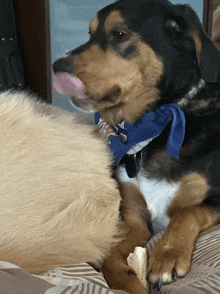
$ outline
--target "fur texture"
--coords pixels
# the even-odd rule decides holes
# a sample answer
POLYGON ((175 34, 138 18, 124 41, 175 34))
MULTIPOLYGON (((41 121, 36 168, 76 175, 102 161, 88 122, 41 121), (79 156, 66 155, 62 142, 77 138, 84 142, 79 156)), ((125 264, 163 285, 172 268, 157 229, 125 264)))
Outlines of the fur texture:
POLYGON ((219 5, 220 3, 217 3, 216 6, 218 5, 213 13, 213 23, 212 34, 212 38, 217 48, 220 49, 220 5, 219 5))
POLYGON ((120 195, 115 181, 111 177, 111 157, 104 141, 94 135, 95 128, 71 113, 66 112, 40 102, 24 93, 5 92, 0 94, 0 167, 0 201, 1 205, 0 214, 0 259, 14 263, 32 273, 41 273, 58 265, 82 262, 102 260, 109 253, 111 246, 119 240, 117 237, 118 231, 120 195))

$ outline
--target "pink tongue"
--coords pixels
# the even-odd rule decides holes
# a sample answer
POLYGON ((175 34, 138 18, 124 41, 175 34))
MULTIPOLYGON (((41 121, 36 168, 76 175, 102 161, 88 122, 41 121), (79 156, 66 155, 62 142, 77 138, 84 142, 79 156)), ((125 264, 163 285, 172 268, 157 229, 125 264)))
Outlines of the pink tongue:
POLYGON ((58 92, 63 95, 72 95, 79 99, 84 99, 85 97, 84 93, 85 89, 85 87, 81 80, 75 76, 73 76, 67 73, 63 73, 56 77, 55 75, 54 80, 54 87, 56 90, 58 92))

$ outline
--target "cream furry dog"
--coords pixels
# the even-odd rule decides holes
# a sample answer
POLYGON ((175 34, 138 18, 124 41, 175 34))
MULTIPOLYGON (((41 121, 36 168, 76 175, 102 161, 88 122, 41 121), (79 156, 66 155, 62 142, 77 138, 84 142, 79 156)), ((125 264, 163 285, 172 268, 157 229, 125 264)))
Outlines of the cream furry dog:
POLYGON ((109 252, 112 244, 117 241, 116 234, 118 229, 120 196, 115 182, 111 177, 110 167, 111 159, 108 149, 104 142, 94 134, 95 127, 81 121, 77 116, 40 102, 30 97, 25 93, 5 92, 0 95, 0 201, 1 205, 0 214, 0 260, 11 262, 32 273, 41 273, 59 265, 90 261, 102 260, 109 252))
POLYGON ((213 22, 212 35, 212 39, 218 49, 220 49, 220 6, 218 6, 218 8, 214 11, 213 16, 213 22))

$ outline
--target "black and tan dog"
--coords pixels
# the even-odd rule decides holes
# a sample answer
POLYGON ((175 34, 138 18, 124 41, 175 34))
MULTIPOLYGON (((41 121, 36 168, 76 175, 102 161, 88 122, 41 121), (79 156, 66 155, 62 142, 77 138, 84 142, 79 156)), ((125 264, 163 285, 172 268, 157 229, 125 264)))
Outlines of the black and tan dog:
MULTIPOLYGON (((159 287, 164 284, 172 282, 178 277, 183 277, 190 270, 190 262, 194 247, 195 240, 200 232, 219 222, 220 218, 220 99, 220 53, 203 30, 199 20, 194 11, 188 5, 174 5, 165 0, 119 0, 98 12, 90 22, 90 40, 85 44, 70 52, 55 62, 53 68, 57 77, 61 76, 69 87, 61 86, 60 91, 70 95, 74 104, 81 109, 86 111, 99 112, 104 120, 110 124, 117 124, 124 120, 132 124, 147 112, 154 111, 163 105, 174 103, 182 109, 185 115, 185 137, 179 155, 179 159, 173 157, 165 151, 170 130, 169 124, 162 133, 143 149, 140 171, 136 178, 137 184, 145 180, 141 188, 143 193, 147 195, 158 190, 159 200, 164 212, 170 220, 162 239, 157 243, 149 262, 149 281, 159 287), (139 173, 143 179, 139 181, 139 173)), ((122 178, 127 181, 126 177, 122 178)))

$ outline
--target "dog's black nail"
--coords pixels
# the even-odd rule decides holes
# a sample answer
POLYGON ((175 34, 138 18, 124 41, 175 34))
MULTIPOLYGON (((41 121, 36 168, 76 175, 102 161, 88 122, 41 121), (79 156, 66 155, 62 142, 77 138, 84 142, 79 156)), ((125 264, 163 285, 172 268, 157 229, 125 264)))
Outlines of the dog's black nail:
POLYGON ((131 274, 136 276, 136 274, 134 270, 130 269, 128 270, 128 274, 131 274))
POLYGON ((163 282, 161 278, 157 283, 157 291, 160 291, 161 287, 163 286, 163 282))
POLYGON ((153 285, 153 289, 157 289, 157 282, 153 284, 151 285, 153 285))
POLYGON ((185 275, 178 275, 178 278, 181 279, 185 277, 185 275))
POLYGON ((177 280, 178 276, 178 275, 175 269, 173 269, 172 276, 172 280, 175 281, 177 280))
POLYGON ((150 291, 153 291, 154 290, 156 285, 152 283, 150 283, 149 288, 150 291))
POLYGON ((151 274, 151 271, 148 271, 146 278, 149 282, 149 278, 151 274))

